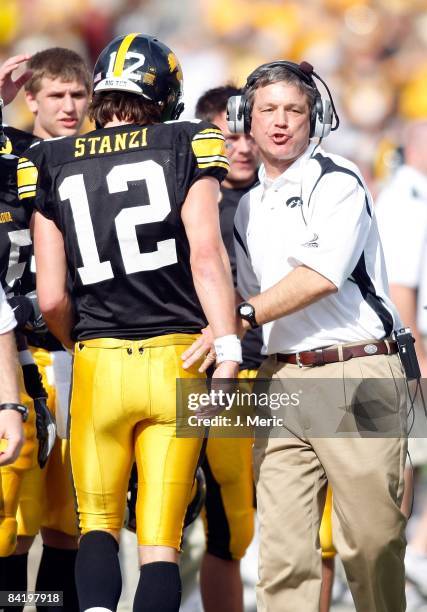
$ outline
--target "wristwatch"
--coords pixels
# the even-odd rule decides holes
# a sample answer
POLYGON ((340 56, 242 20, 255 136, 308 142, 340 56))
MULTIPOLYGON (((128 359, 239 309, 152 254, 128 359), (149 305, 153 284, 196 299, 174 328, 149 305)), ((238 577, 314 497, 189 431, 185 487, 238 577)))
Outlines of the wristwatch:
POLYGON ((252 329, 255 329, 259 327, 258 322, 257 324, 255 313, 255 309, 253 305, 248 302, 241 302, 236 308, 238 315, 249 323, 252 329))
POLYGON ((3 410, 14 410, 20 413, 22 418, 23 422, 27 422, 29 412, 27 407, 25 405, 16 403, 3 403, 1 404, 0 405, 0 411, 3 410))

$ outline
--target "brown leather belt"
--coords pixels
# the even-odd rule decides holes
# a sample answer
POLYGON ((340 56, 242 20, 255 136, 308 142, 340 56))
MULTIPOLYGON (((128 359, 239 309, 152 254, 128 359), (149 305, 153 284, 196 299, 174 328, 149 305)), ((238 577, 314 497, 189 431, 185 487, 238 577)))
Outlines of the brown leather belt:
POLYGON ((296 353, 288 354, 276 353, 277 361, 302 366, 320 366, 325 364, 345 361, 357 357, 364 357, 374 355, 390 355, 398 352, 396 341, 382 341, 375 341, 354 345, 343 345, 339 347, 331 348, 323 348, 296 353))

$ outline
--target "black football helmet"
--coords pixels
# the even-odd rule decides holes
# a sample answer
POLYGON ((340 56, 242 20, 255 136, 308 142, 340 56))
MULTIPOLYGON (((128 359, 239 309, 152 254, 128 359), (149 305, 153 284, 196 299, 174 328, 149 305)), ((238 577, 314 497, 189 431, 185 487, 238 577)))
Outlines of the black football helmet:
POLYGON ((184 107, 180 100, 183 92, 183 75, 178 59, 172 51, 157 38, 138 33, 134 33, 115 38, 101 53, 94 67, 93 84, 93 92, 112 91, 123 91, 140 95, 162 107, 161 121, 178 119, 184 107))

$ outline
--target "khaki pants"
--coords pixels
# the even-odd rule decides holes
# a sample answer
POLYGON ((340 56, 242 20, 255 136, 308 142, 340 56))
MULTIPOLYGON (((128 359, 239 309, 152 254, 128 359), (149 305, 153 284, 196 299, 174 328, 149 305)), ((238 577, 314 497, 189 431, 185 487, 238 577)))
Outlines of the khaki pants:
POLYGON ((285 413, 285 428, 279 436, 276 429, 263 436, 261 431, 256 437, 254 451, 260 531, 260 578, 257 590, 258 612, 318 612, 321 584, 321 560, 318 534, 328 480, 333 490, 333 540, 344 565, 357 612, 400 612, 405 610, 404 577, 405 530, 406 522, 400 508, 403 491, 403 473, 407 444, 405 434, 399 437, 374 433, 377 429, 370 419, 371 407, 387 421, 395 419, 405 432, 407 397, 399 357, 374 355, 312 368, 305 368, 277 362, 276 357, 270 357, 261 368, 259 377, 270 379, 268 390, 279 387, 283 392, 300 388, 305 396, 298 407, 292 406, 285 413), (362 428, 355 417, 355 398, 362 392, 362 428), (372 391, 374 382, 378 382, 377 395, 372 406, 365 402, 367 388, 372 391), (345 431, 340 435, 325 437, 325 418, 329 428, 335 420, 334 432, 345 431), (360 433, 361 428, 368 432, 368 438, 360 433))

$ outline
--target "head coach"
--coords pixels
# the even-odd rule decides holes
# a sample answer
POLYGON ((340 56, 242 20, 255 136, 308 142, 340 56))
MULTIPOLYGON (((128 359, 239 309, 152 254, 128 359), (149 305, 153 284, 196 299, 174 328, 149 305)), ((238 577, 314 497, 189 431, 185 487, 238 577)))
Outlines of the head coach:
MULTIPOLYGON (((257 594, 258 610, 273 612, 318 611, 321 580, 321 562, 318 532, 328 481, 333 489, 333 539, 343 561, 356 609, 361 612, 397 612, 405 609, 404 581, 405 519, 400 510, 406 449, 405 428, 407 395, 393 331, 402 325, 389 298, 384 261, 371 199, 357 166, 346 159, 324 152, 319 143, 339 122, 328 87, 309 64, 280 61, 260 66, 248 78, 243 95, 231 98, 227 107, 230 130, 250 132, 258 146, 262 162, 258 184, 240 200, 235 219, 237 288, 244 301, 236 307, 244 329, 262 325, 264 350, 268 357, 258 373, 284 392, 296 381, 300 389, 320 389, 287 413, 281 434, 256 436, 254 451, 260 531, 260 577, 257 594), (403 435, 365 435, 379 430, 371 412, 394 416, 402 426, 403 435), (356 408, 363 389, 365 398, 363 424, 359 422, 356 408), (314 78, 323 82, 329 96, 322 99, 314 78), (335 435, 345 414, 347 435, 335 435), (369 402, 369 388, 376 396, 369 402)), ((190 360, 208 347, 200 343, 184 356, 190 360)))

